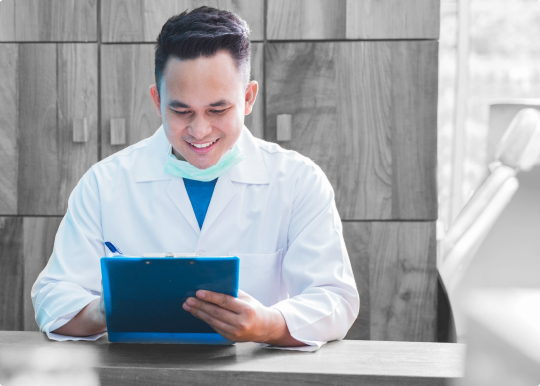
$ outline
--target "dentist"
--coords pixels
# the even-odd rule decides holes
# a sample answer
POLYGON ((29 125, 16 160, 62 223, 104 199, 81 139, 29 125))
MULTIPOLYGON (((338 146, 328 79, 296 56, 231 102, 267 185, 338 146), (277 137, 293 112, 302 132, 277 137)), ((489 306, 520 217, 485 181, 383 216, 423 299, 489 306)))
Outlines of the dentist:
POLYGON ((240 298, 202 290, 178 306, 206 322, 225 338, 235 341, 251 341, 274 346, 316 349, 328 341, 343 338, 359 312, 359 299, 331 186, 323 171, 309 159, 295 152, 253 137, 244 124, 245 115, 251 112, 258 93, 258 83, 250 78, 250 46, 248 25, 235 14, 207 7, 202 7, 170 18, 164 26, 157 40, 155 56, 155 84, 150 87, 151 97, 163 124, 153 136, 131 146, 95 164, 81 179, 69 198, 68 210, 59 227, 52 256, 32 288, 32 297, 38 325, 52 340, 98 339, 106 330, 101 284, 100 257, 112 255, 105 247, 104 241, 112 241, 127 255, 137 256, 156 251, 195 252, 203 256, 235 255, 240 258, 240 298))

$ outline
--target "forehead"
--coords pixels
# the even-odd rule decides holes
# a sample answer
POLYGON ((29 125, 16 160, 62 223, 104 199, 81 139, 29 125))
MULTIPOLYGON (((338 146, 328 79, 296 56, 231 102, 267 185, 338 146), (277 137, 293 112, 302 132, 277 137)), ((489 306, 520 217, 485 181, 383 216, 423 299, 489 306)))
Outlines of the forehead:
POLYGON ((195 59, 183 60, 172 57, 167 61, 162 82, 162 86, 165 92, 172 98, 176 98, 200 100, 219 99, 227 97, 230 98, 238 93, 242 91, 243 81, 240 70, 236 68, 235 64, 231 56, 228 52, 221 51, 210 57, 200 57, 195 59))

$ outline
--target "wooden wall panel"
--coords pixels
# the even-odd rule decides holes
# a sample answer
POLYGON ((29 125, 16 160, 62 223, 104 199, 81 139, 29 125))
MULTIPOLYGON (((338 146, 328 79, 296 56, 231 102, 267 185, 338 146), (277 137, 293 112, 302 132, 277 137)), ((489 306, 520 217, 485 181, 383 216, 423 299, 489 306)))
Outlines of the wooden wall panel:
POLYGON ((268 0, 267 27, 267 40, 317 40, 326 39, 333 40, 356 39, 438 39, 439 33, 439 0, 282 0, 268 0))
POLYGON ((283 40, 344 39, 346 31, 346 0, 268 0, 267 19, 267 39, 272 40, 283 40))
POLYGON ((0 41, 15 41, 15 0, 10 1, 0 1, 0 41))
POLYGON ((154 46, 149 44, 131 45, 101 45, 101 128, 102 132, 101 157, 104 158, 126 147, 152 135, 161 126, 161 118, 157 114, 151 98, 149 87, 155 83, 154 74, 154 46), (111 120, 119 118, 125 119, 126 141, 125 145, 111 145, 111 120))
POLYGON ((57 60, 58 86, 58 127, 59 135, 58 142, 59 152, 58 156, 59 168, 58 172, 61 176, 60 183, 55 192, 58 196, 59 204, 58 211, 54 214, 63 214, 67 209, 67 203, 72 190, 83 175, 92 165, 98 161, 98 124, 97 120, 98 114, 98 76, 97 72, 98 66, 97 44, 59 44, 57 60), (73 128, 75 119, 86 119, 89 133, 87 142, 81 143, 73 143, 73 128))
POLYGON ((391 219, 424 220, 437 218, 436 203, 436 98, 431 98, 437 87, 436 69, 431 67, 436 59, 437 43, 428 41, 416 42, 399 42, 285 43, 268 44, 266 48, 266 108, 265 139, 276 142, 276 126, 277 114, 292 114, 292 141, 279 143, 285 147, 295 150, 312 159, 325 171, 336 192, 336 203, 342 219, 365 220, 391 219))
POLYGON ((61 220, 61 217, 0 217, 0 330, 18 330, 37 331, 38 327, 35 321, 34 312, 30 294, 33 285, 39 274, 45 266, 53 251, 54 239, 61 220))
POLYGON ((264 0, 258 0, 138 0, 109 0, 101 3, 102 37, 102 42, 155 42, 163 25, 169 18, 182 12, 187 9, 191 10, 203 5, 229 10, 238 14, 246 21, 252 30, 251 41, 261 41, 264 37, 264 0))
POLYGON ((23 294, 24 262, 22 254, 23 248, 23 220, 19 217, 0 217, 0 330, 9 330, 14 331, 22 329, 24 316, 23 305, 21 298, 23 294))
POLYGON ((371 327, 371 340, 381 340, 436 341, 436 303, 437 299, 436 286, 437 281, 435 223, 410 222, 412 223, 375 223, 372 232, 373 258, 370 259, 371 327))
POLYGON ((371 305, 370 298, 370 260, 373 248, 370 247, 372 222, 352 222, 348 221, 343 223, 343 233, 352 268, 360 298, 360 311, 358 317, 344 339, 363 340, 369 340, 371 335, 370 328, 371 305))
POLYGON ((264 99, 263 95, 264 91, 264 47, 263 43, 252 43, 251 62, 251 80, 256 80, 259 84, 259 90, 257 98, 251 114, 245 117, 245 126, 250 129, 251 133, 256 137, 263 138, 264 128, 264 99))
POLYGON ((0 5, 0 41, 36 42, 37 41, 70 41, 74 42, 97 41, 97 0, 15 0, 3 0, 0 5))
POLYGON ((93 44, 23 44, 19 46, 20 57, 18 78, 19 90, 19 128, 25 128, 19 131, 18 215, 61 215, 65 213, 68 197, 76 183, 84 173, 97 159, 97 46, 93 44), (74 119, 86 117, 90 131, 89 141, 85 143, 73 143, 73 123, 74 119))
POLYGON ((393 125, 392 153, 395 160, 392 164, 393 183, 392 188, 392 218, 427 219, 436 220, 438 215, 436 166, 437 162, 437 130, 438 70, 438 44, 434 42, 416 42, 395 43, 392 58, 392 106, 391 113, 393 125))
POLYGON ((58 188, 60 181, 58 172, 57 113, 57 91, 56 44, 24 44, 19 46, 19 127, 23 129, 19 130, 19 167, 18 190, 18 214, 54 214, 58 208, 58 188))
POLYGON ((437 302, 436 283, 437 284, 435 222, 343 222, 344 235, 361 299, 361 307, 359 317, 347 335, 346 339, 359 339, 413 341, 436 341, 437 302))
POLYGON ((17 83, 18 53, 18 45, 14 44, 0 44, 0 78, 2 81, 0 83, 0 214, 17 214, 17 185, 18 163, 18 154, 17 143, 18 129, 17 125, 18 119, 18 90, 17 83))
POLYGON ((25 217, 23 221, 23 247, 24 271, 22 305, 24 315, 23 330, 28 331, 38 331, 39 329, 35 320, 35 315, 31 297, 31 289, 37 278, 46 265, 53 251, 55 237, 62 218, 60 217, 25 217))
POLYGON ((346 28, 346 39, 439 39, 439 24, 440 0, 346 0, 347 23, 346 28))

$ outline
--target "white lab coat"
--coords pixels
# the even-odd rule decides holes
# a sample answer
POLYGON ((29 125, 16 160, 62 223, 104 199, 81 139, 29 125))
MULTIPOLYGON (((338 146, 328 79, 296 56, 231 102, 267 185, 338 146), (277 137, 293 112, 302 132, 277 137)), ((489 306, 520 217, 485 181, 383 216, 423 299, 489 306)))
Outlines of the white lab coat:
MULTIPOLYGON (((136 256, 154 252, 195 252, 203 256, 218 256, 231 255, 240 257, 240 288, 266 305, 278 309, 283 315, 292 336, 316 349, 328 341, 343 338, 358 314, 359 298, 342 234, 342 225, 336 208, 333 189, 322 170, 309 159, 295 152, 253 137, 247 128, 243 128, 238 144, 247 158, 218 179, 202 228, 199 227, 182 179, 165 173, 164 164, 171 147, 161 126, 153 136, 116 153, 92 166, 75 187, 69 199, 67 212, 58 229, 51 258, 34 285, 31 293, 38 325, 52 340, 81 339, 50 333, 66 323, 91 301, 99 297, 101 286, 100 257, 112 255, 103 242, 111 240, 125 255, 136 256)), ((97 339, 100 334, 85 339, 97 339)))

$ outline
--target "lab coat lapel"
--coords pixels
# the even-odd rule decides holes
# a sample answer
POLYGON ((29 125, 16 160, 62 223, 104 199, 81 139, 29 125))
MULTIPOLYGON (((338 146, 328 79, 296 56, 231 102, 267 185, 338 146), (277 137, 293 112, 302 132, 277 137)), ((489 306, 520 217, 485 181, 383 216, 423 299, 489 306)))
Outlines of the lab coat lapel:
POLYGON ((226 173, 218 178, 205 219, 203 223, 199 240, 201 240, 205 234, 232 199, 236 193, 236 189, 233 184, 230 178, 230 173, 226 173))
POLYGON ((166 191, 168 195, 184 217, 194 230, 198 236, 200 233, 200 229, 190 200, 188 195, 182 178, 172 178, 170 183, 168 186, 166 191))

